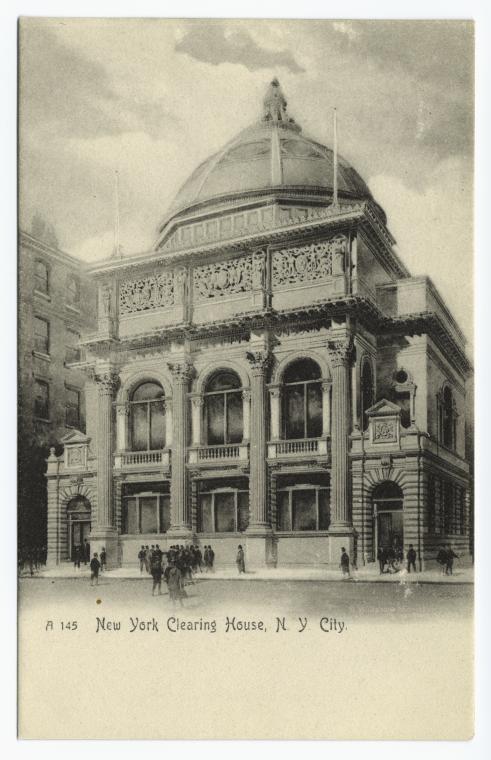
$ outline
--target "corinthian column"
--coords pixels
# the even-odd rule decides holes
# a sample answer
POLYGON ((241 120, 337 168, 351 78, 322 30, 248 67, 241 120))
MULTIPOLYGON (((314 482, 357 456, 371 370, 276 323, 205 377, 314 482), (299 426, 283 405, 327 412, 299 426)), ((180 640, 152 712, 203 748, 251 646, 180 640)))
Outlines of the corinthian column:
POLYGON ((265 352, 260 351, 255 353, 247 352, 247 358, 251 367, 251 422, 250 467, 250 520, 248 532, 270 530, 267 511, 266 445, 266 416, 265 377, 270 361, 269 355, 265 352))
POLYGON ((95 375, 94 379, 98 388, 97 449, 97 508, 95 517, 92 521, 90 541, 92 552, 106 550, 106 560, 108 568, 117 566, 119 562, 118 556, 117 533, 114 516, 112 498, 113 471, 112 452, 113 396, 119 384, 119 376, 114 372, 110 370, 95 375))
POLYGON ((348 337, 328 341, 329 356, 332 369, 332 398, 331 431, 332 470, 331 479, 331 524, 330 529, 339 531, 351 527, 348 498, 349 494, 348 472, 349 394, 349 382, 350 360, 352 349, 352 340, 348 337))
POLYGON ((192 365, 186 361, 167 364, 173 376, 173 414, 172 459, 171 464, 172 468, 171 487, 171 527, 169 533, 177 537, 188 537, 191 533, 191 519, 189 506, 187 502, 186 455, 188 422, 188 402, 187 398, 189 382, 192 374, 192 365))

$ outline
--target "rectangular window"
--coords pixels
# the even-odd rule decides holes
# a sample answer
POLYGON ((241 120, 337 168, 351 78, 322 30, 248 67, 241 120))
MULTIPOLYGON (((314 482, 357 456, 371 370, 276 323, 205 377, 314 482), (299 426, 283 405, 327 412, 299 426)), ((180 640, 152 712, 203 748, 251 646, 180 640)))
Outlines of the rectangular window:
POLYGON ((170 505, 170 496, 165 494, 160 496, 160 532, 167 532, 169 529, 171 524, 170 505))
POLYGON ((65 362, 68 364, 80 361, 80 355, 79 340, 80 336, 75 332, 71 330, 67 330, 67 339, 65 354, 65 362))
POLYGON ((320 489, 318 493, 319 505, 318 503, 319 511, 319 530, 328 530, 330 523, 330 493, 328 489, 320 489))
POLYGON ((149 404, 150 424, 150 450, 158 450, 164 448, 165 442, 165 410, 164 403, 156 401, 149 404))
POLYGON ((151 496, 145 497, 139 497, 140 509, 140 513, 141 533, 158 533, 157 516, 157 504, 158 496, 151 496))
POLYGON ((135 451, 142 451, 147 450, 148 444, 148 404, 132 404, 131 425, 132 449, 135 451))
POLYGON ((40 380, 36 380, 34 387, 34 413, 35 417, 46 420, 49 420, 50 409, 49 398, 49 383, 40 380))
POLYGON ((212 494, 208 493, 200 495, 200 532, 209 533, 214 531, 212 507, 212 494))
POLYGON ((322 434, 322 390, 319 384, 306 385, 307 393, 307 438, 319 438, 322 434))
POLYGON ((124 532, 128 534, 136 534, 140 532, 137 498, 127 498, 125 502, 126 510, 125 508, 124 532))
POLYGON ((278 530, 283 531, 291 531, 292 529, 290 507, 290 491, 279 491, 277 498, 277 516, 278 530))
POLYGON ((35 267, 35 290, 44 294, 47 295, 49 294, 49 269, 47 265, 41 261, 37 261, 35 267))
POLYGON ((45 354, 49 354, 49 321, 39 317, 34 317, 34 349, 39 352, 45 354))
POLYGON ((242 441, 243 429, 243 411, 242 394, 240 392, 226 394, 227 412, 227 443, 237 443, 242 441))
POLYGON ((234 532, 236 529, 236 517, 235 494, 234 492, 227 492, 221 493, 219 492, 214 494, 215 502, 215 520, 216 532, 234 532))
POLYGON ((65 423, 67 427, 80 428, 80 391, 70 388, 65 389, 66 394, 65 411, 65 423))
POLYGON ((430 534, 435 533, 436 529, 436 514, 435 491, 435 477, 430 476, 428 483, 428 500, 427 509, 428 529, 430 534))
POLYGON ((238 492, 238 530, 242 532, 246 530, 248 526, 249 522, 249 492, 238 492))
POLYGON ((317 527, 316 504, 316 492, 313 488, 308 490, 295 490, 292 492, 293 502, 293 531, 314 531, 317 527))

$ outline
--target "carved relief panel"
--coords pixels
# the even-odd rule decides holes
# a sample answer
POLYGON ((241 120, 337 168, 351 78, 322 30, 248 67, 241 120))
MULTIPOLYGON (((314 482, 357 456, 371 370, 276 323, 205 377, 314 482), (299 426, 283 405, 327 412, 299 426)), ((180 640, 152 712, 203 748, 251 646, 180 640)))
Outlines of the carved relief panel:
POLYGON ((341 234, 329 240, 312 243, 308 245, 292 247, 274 251, 272 257, 272 284, 274 288, 307 282, 314 282, 327 279, 333 276, 344 272, 344 262, 347 245, 347 238, 341 234))
POLYGON ((193 270, 193 301, 200 303, 214 298, 248 292, 252 289, 253 279, 253 258, 251 254, 240 258, 219 262, 197 267, 193 270))
POLYGON ((135 280, 123 281, 120 286, 119 297, 119 310, 121 315, 129 314, 154 309, 168 307, 174 305, 175 299, 174 273, 169 271, 155 275, 143 277, 135 280))

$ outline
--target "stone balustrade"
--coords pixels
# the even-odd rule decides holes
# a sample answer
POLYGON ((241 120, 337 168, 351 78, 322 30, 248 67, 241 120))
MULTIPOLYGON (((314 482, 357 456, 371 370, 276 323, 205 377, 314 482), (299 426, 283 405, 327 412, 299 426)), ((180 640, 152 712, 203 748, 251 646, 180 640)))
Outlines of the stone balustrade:
POLYGON ((217 462, 225 460, 234 460, 247 461, 249 458, 249 446, 245 443, 238 443, 236 444, 226 444, 210 446, 202 446, 189 449, 189 462, 194 464, 199 463, 217 462))
POLYGON ((288 458, 303 457, 307 455, 324 456, 328 454, 328 440, 325 438, 318 438, 314 439, 296 439, 268 442, 268 458, 273 459, 286 457, 288 458))

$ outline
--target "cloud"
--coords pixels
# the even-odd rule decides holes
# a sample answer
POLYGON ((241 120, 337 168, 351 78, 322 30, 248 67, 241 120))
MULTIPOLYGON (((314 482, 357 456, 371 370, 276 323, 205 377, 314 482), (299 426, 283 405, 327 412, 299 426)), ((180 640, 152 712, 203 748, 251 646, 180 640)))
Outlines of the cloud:
POLYGON ((470 340, 473 334, 473 283, 472 279, 473 263, 472 196, 472 171, 467 161, 457 158, 451 158, 439 164, 431 173, 425 188, 419 191, 408 187, 400 177, 378 175, 370 178, 369 185, 376 198, 389 214, 388 225, 397 240, 397 251, 412 275, 429 275, 443 296, 445 302, 470 340))
POLYGON ((251 71, 268 68, 276 68, 283 67, 293 73, 301 73, 306 70, 299 65, 290 51, 286 50, 275 51, 258 45, 248 30, 240 27, 228 29, 222 23, 208 23, 193 27, 176 43, 175 50, 180 53, 185 53, 196 60, 216 65, 224 63, 241 64, 251 71))
POLYGON ((21 128, 31 128, 43 133, 47 136, 88 138, 103 135, 120 135, 126 132, 146 130, 148 134, 157 138, 167 131, 179 129, 180 119, 167 109, 165 99, 145 92, 142 88, 135 91, 125 87, 121 89, 110 75, 104 64, 63 43, 60 39, 63 33, 63 27, 51 28, 42 23, 21 24, 20 44, 21 56, 20 76, 22 97, 20 104, 21 128))

